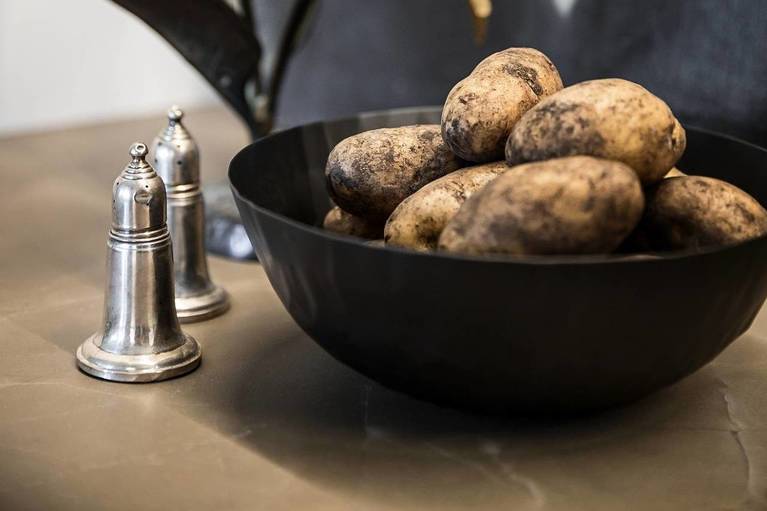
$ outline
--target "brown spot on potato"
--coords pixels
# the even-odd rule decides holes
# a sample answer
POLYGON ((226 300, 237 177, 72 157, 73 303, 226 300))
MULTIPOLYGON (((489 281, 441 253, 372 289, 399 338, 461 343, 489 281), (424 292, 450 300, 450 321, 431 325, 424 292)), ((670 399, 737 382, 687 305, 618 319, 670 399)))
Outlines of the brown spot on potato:
POLYGON ((541 96, 545 93, 543 87, 538 80, 538 74, 534 68, 515 62, 503 64, 503 70, 510 75, 515 76, 524 80, 537 96, 541 96))

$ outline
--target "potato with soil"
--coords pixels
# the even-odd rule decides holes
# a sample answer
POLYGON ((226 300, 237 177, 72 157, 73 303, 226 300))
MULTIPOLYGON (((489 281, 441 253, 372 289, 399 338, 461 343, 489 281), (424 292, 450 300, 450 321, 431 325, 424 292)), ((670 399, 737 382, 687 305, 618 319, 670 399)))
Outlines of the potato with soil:
POLYGON ((340 234, 374 240, 382 238, 383 232, 383 223, 374 221, 370 221, 347 212, 336 206, 331 209, 326 215, 323 222, 323 228, 330 231, 340 234))
POLYGON ((543 98, 563 88, 561 79, 555 66, 543 53, 531 48, 510 48, 491 55, 478 64, 471 74, 455 85, 448 95, 443 108, 441 123, 443 138, 456 155, 468 161, 477 162, 490 162, 503 159, 505 143, 512 128, 524 113, 543 98))
POLYGON ((376 129, 351 136, 338 143, 329 155, 325 171, 328 190, 334 202, 345 211, 371 221, 379 221, 383 223, 400 202, 426 184, 461 167, 464 163, 453 154, 441 138, 439 125, 415 125, 406 127, 376 129))
POLYGON ((384 239, 388 245, 405 247, 421 251, 436 250, 439 236, 447 223, 456 213, 468 197, 511 167, 504 162, 495 162, 457 170, 428 184, 404 200, 394 211, 387 221, 384 232, 384 239))
POLYGON ((686 133, 666 103, 639 85, 622 79, 604 79, 580 83, 566 88, 542 101, 525 113, 512 130, 506 145, 506 160, 511 165, 575 155, 585 155, 620 161, 634 169, 643 185, 653 184, 665 176, 683 154, 686 144, 686 133))
POLYGON ((685 176, 665 179, 647 190, 646 209, 640 224, 631 238, 641 241, 645 249, 660 250, 685 249, 697 249, 740 242, 767 234, 767 212, 755 199, 739 188, 718 179, 699 176, 685 176))
POLYGON ((597 254, 612 252, 634 228, 641 218, 644 202, 642 188, 634 171, 623 163, 584 156, 575 156, 517 166, 495 179, 468 199, 442 232, 439 241, 439 248, 449 252, 477 255, 484 254, 545 255, 552 254, 597 254))

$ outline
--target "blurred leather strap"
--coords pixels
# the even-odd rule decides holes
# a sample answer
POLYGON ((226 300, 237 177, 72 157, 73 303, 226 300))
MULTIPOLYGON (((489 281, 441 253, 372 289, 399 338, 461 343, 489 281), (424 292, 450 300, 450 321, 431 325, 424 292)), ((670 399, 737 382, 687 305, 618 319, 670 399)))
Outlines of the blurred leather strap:
POLYGON ((478 45, 484 44, 487 34, 487 28, 488 20, 492 12, 492 0, 468 0, 473 15, 474 27, 474 35, 475 43, 478 45))
POLYGON ((196 0, 192 2, 185 0, 113 0, 114 2, 137 16, 169 42, 193 67, 197 69, 244 121, 255 138, 266 134, 271 127, 271 116, 267 108, 261 108, 264 102, 260 101, 262 90, 259 75, 259 64, 261 56, 261 48, 247 21, 222 0, 196 0))

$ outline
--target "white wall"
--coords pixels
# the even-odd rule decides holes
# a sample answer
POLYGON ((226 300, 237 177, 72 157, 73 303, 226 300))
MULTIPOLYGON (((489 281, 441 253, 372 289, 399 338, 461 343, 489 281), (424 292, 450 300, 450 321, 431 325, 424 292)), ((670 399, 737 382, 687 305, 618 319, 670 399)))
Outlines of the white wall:
POLYGON ((0 136, 14 133, 41 130, 122 117, 134 117, 164 111, 172 102, 188 107, 218 102, 216 94, 186 61, 161 38, 134 16, 107 0, 0 0, 0 136))

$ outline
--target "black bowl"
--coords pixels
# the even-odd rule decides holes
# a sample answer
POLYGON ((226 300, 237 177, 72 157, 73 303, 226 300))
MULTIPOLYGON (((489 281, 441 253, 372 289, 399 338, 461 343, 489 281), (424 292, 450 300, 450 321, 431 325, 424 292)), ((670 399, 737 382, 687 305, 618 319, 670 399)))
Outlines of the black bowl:
MULTIPOLYGON (((331 234, 318 227, 330 206, 323 174, 327 154, 337 142, 351 134, 379 127, 438 121, 438 108, 366 114, 356 118, 291 128, 249 145, 231 161, 229 176, 240 213, 272 286, 296 323, 335 358, 385 385, 430 401, 500 413, 538 412, 559 413, 604 407, 634 400, 681 379, 707 363, 748 328, 767 295, 767 237, 700 253, 672 253, 658 259, 635 259, 610 256, 568 257, 474 258, 370 246, 361 241, 331 234)), ((729 181, 767 204, 767 151, 735 139, 689 127, 688 148, 680 169, 729 181)))

